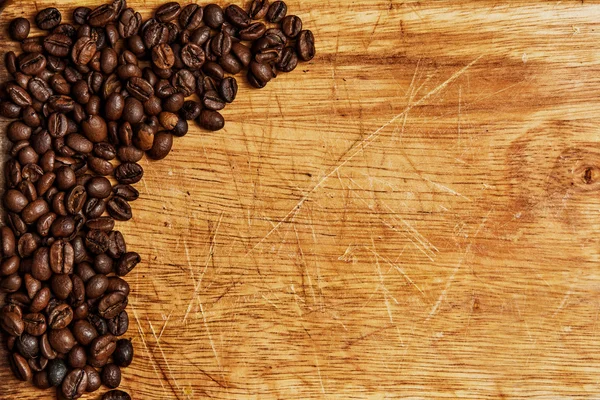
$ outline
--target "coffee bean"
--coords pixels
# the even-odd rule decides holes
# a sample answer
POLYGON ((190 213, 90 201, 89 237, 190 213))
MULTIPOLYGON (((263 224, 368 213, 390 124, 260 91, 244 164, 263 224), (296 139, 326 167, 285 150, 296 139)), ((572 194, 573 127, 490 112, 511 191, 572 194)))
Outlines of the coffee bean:
POLYGON ((250 18, 248 14, 240 7, 234 4, 228 6, 225 10, 225 16, 230 23, 239 28, 247 28, 250 24, 250 18))
POLYGON ((210 48, 212 52, 216 57, 220 57, 227 54, 231 51, 232 42, 231 38, 229 34, 223 32, 219 32, 212 38, 210 44, 210 48))
POLYGON ((20 336, 24 331, 25 327, 24 322, 21 317, 17 314, 12 312, 2 312, 0 315, 0 326, 4 331, 10 335, 15 336, 20 336))
MULTIPOLYGON (((107 206, 107 210, 110 215, 116 220, 121 221, 126 221, 132 218, 132 213, 131 208, 128 202, 124 199, 118 196, 114 196, 108 201, 107 206)), ((154 147, 147 153, 150 155, 154 154, 153 151, 154 147)), ((156 151, 161 151, 160 149, 156 151)))
POLYGON ((73 289, 73 285, 72 281, 69 276, 70 275, 64 274, 54 274, 51 279, 51 288, 53 292, 58 299, 65 300, 71 295, 73 289))
POLYGON ((23 322, 25 327, 25 331, 30 335, 35 336, 39 336, 43 335, 46 331, 47 327, 46 320, 45 316, 41 313, 37 312, 38 313, 34 313, 26 314, 23 318, 23 322))
POLYGON ((276 64, 276 66, 280 71, 285 72, 290 72, 294 70, 297 66, 298 62, 298 57, 294 48, 292 47, 287 47, 283 49, 280 59, 276 64))
POLYGON ((106 365, 108 359, 114 352, 116 348, 116 338, 111 334, 103 334, 92 341, 90 345, 89 352, 90 357, 89 361, 90 365, 100 367, 106 365))
POLYGON ((26 359, 17 353, 13 353, 9 358, 10 367, 14 375, 18 380, 25 381, 29 381, 32 377, 32 373, 26 359))
MULTIPOLYGON (((116 2, 112 4, 105 4, 100 6, 95 9, 89 14, 87 22, 92 27, 102 27, 115 20, 119 14, 121 10, 118 10, 114 5, 116 2)), ((122 4, 125 4, 124 0, 122 0, 122 4)))
POLYGON ((299 33, 298 38, 296 43, 296 47, 298 54, 299 58, 304 61, 309 61, 313 59, 315 55, 314 38, 313 33, 309 30, 304 30, 299 33))
POLYGON ((272 23, 277 23, 281 21, 286 15, 287 11, 287 5, 282 1, 274 1, 270 6, 266 15, 267 20, 272 23))
POLYGON ((219 5, 215 4, 208 4, 204 9, 204 13, 203 20, 206 25, 213 29, 219 29, 224 21, 224 13, 222 9, 219 5))
POLYGON ((125 99, 125 103, 122 118, 126 121, 132 124, 137 124, 141 122, 144 117, 144 111, 143 104, 139 100, 134 97, 128 97, 125 99))
POLYGON ((202 7, 196 4, 190 4, 184 7, 179 15, 179 21, 181 28, 188 31, 192 31, 200 27, 202 23, 203 15, 204 13, 202 7))
POLYGON ((154 141, 151 149, 146 153, 151 159, 156 160, 164 159, 168 155, 171 150, 173 143, 173 135, 167 132, 160 132, 155 135, 154 141))
POLYGON ((10 257, 5 259, 4 259, 0 265, 0 275, 5 276, 11 275, 16 273, 19 271, 20 263, 20 258, 14 255, 10 257))
POLYGON ((139 164, 135 163, 126 162, 119 165, 115 170, 115 177, 119 183, 124 184, 133 184, 139 182, 143 176, 143 168, 139 164))
POLYGON ((16 41, 21 41, 27 38, 29 34, 30 30, 30 24, 28 20, 24 18, 15 18, 11 23, 9 27, 9 33, 12 39, 16 41))
POLYGON ((239 34, 240 40, 252 41, 256 40, 262 37, 268 28, 262 23, 257 22, 250 25, 244 29, 240 30, 239 34))
POLYGON ((82 367, 86 373, 87 377, 87 383, 86 392, 93 392, 99 389, 102 383, 100 375, 96 370, 96 369, 88 365, 82 367))
POLYGON ((185 136, 187 134, 188 130, 188 125, 187 121, 183 118, 179 118, 177 123, 175 127, 172 131, 173 135, 179 137, 185 136))
POLYGON ((129 326, 129 320, 128 315, 126 311, 123 311, 116 316, 108 321, 108 328, 109 332, 115 336, 120 336, 124 335, 127 331, 129 326))
POLYGON ((50 388, 51 386, 48 379, 48 372, 45 370, 41 370, 41 371, 34 373, 32 379, 32 384, 36 387, 43 390, 50 388))
POLYGON ((39 353, 39 343, 38 338, 28 333, 23 333, 17 340, 15 344, 17 350, 21 355, 27 359, 32 359, 37 357, 39 353))
POLYGON ((73 62, 77 65, 82 66, 87 65, 91 61, 95 54, 97 49, 97 34, 93 33, 92 36, 83 36, 78 39, 74 45, 71 52, 71 57, 73 62))
POLYGON ((76 399, 80 397, 84 394, 88 384, 87 379, 87 374, 83 369, 79 368, 75 368, 70 372, 66 375, 62 383, 62 392, 63 396, 67 399, 76 399))
MULTIPOLYGON (((86 351, 84 347, 80 345, 75 345, 68 354, 67 359, 68 363, 71 368, 84 368, 87 362, 87 358, 86 351)), ((87 377, 87 372, 86 375, 87 377)), ((87 384, 86 387, 87 389, 87 384)))
POLYGON ((52 236, 57 237, 68 237, 72 234, 75 229, 75 222, 73 218, 69 216, 61 216, 56 219, 53 223, 51 227, 51 231, 52 236))
POLYGON ((260 88, 265 87, 268 82, 274 78, 274 74, 272 68, 266 64, 254 61, 250 64, 247 77, 250 84, 255 87, 260 88))
POLYGON ((186 70, 181 70, 174 74, 171 80, 172 85, 177 91, 181 93, 186 97, 191 96, 195 92, 196 86, 196 79, 190 71, 186 70))
POLYGON ((125 392, 121 390, 112 390, 108 392, 107 392, 103 395, 102 400, 131 400, 131 399, 130 395, 125 392))
POLYGON ((216 91, 213 90, 206 92, 202 98, 202 104, 205 109, 216 111, 221 110, 225 107, 225 102, 216 91))
POLYGON ((185 119, 188 120, 192 120, 198 118, 202 110, 202 108, 200 104, 192 100, 187 100, 184 104, 181 110, 180 111, 181 116, 185 119))
POLYGON ((107 364, 103 369, 101 375, 102 383, 109 388, 114 389, 120 385, 121 381, 121 372, 119 367, 115 364, 107 364))
POLYGON ((251 18, 255 20, 263 19, 266 16, 269 9, 269 0, 253 0, 248 13, 251 18))
POLYGON ((108 130, 106 122, 103 118, 97 115, 90 115, 87 119, 82 122, 81 126, 85 135, 91 142, 96 143, 102 142, 107 140, 108 136, 108 130))
MULTIPOLYGON (((33 256, 33 260, 31 268, 31 273, 33 277, 41 281, 45 281, 49 280, 51 276, 53 271, 50 265, 50 250, 46 247, 42 247, 35 251, 33 256)), ((58 261, 54 261, 55 263, 58 261)))
POLYGON ((51 330, 48 333, 48 339, 53 349, 60 353, 67 354, 75 344, 75 339, 71 332, 68 328, 61 328, 63 329, 51 330))
POLYGON ((54 242, 50 248, 49 255, 49 261, 50 267, 55 274, 69 274, 73 272, 74 255, 73 248, 71 244, 65 240, 60 239, 54 242))
POLYGON ((60 12, 55 8, 47 8, 42 10, 36 15, 35 20, 36 24, 39 29, 46 30, 52 30, 60 24, 62 17, 60 12))
POLYGON ((52 56, 59 57, 64 57, 68 56, 71 47, 73 43, 70 37, 66 35, 58 33, 53 33, 43 39, 43 47, 46 52, 52 56))
POLYGON ((203 128, 212 131, 217 131, 223 128, 225 123, 223 118, 221 114, 216 111, 206 110, 202 110, 197 120, 198 124, 203 128))
POLYGON ((168 22, 176 19, 181 11, 181 7, 179 3, 175 2, 171 2, 164 4, 158 8, 155 14, 156 19, 162 22, 168 22))
POLYGON ((92 10, 90 8, 86 7, 77 7, 73 12, 73 19, 76 23, 80 25, 84 25, 87 21, 88 17, 92 10))
POLYGON ((16 292, 20 289, 22 282, 22 278, 17 274, 12 274, 0 280, 0 290, 7 293, 12 293, 16 292))
POLYGON ((39 246, 41 239, 37 234, 33 233, 24 233, 19 239, 17 246, 18 254, 23 258, 27 258, 31 256, 35 252, 39 246))
POLYGON ((48 364, 49 360, 43 357, 38 357, 36 358, 28 359, 28 364, 30 367, 31 371, 36 373, 45 370, 48 364))
MULTIPOLYGON (((201 68, 205 62, 206 58, 203 49, 198 45, 193 43, 189 43, 182 48, 181 53, 181 59, 184 64, 189 68, 195 70, 201 68)), ((230 38, 228 43, 227 41, 224 45, 230 45, 230 38)), ((227 51, 227 48, 223 49, 227 51)), ((224 44, 221 42, 222 46, 224 44)))
POLYGON ((54 359, 49 362, 48 367, 48 380, 51 386, 56 387, 60 386, 68 372, 67 367, 65 363, 62 359, 54 359))

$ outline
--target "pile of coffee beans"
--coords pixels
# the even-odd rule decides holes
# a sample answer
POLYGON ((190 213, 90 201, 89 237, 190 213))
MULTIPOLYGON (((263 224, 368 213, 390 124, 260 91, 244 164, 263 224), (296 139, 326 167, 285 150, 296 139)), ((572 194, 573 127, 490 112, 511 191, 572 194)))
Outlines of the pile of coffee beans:
POLYGON ((215 131, 225 126, 220 110, 235 99, 239 87, 233 75, 245 71, 249 84, 261 89, 280 72, 294 71, 299 61, 309 61, 315 56, 314 37, 297 16, 289 15, 284 1, 253 0, 247 11, 236 5, 227 6, 168 3, 159 7, 152 18, 144 22, 140 14, 126 5, 125 0, 116 0, 93 10, 82 6, 73 11, 73 23, 62 23, 62 13, 54 7, 41 10, 33 22, 45 35, 30 37, 30 21, 17 17, 8 27, 11 38, 21 43, 22 54, 7 53, 5 65, 14 79, 0 86, 0 115, 13 120, 5 132, 12 145, 9 159, 4 166, 6 188, 3 199, 7 225, 0 228, 0 289, 7 294, 0 310, 0 326, 5 333, 10 365, 16 377, 43 389, 55 388, 59 399, 75 399, 104 385, 111 389, 102 396, 107 400, 131 399, 127 393, 120 391, 121 369, 131 364, 134 352, 131 340, 120 338, 127 332, 129 321, 126 309, 130 287, 123 278, 141 261, 138 252, 128 251, 123 236, 115 227, 115 222, 132 219, 131 203, 140 195, 133 185, 142 179, 144 171, 138 163, 144 155, 157 160, 168 156, 174 139, 188 134, 188 121, 195 120, 204 129, 215 131))

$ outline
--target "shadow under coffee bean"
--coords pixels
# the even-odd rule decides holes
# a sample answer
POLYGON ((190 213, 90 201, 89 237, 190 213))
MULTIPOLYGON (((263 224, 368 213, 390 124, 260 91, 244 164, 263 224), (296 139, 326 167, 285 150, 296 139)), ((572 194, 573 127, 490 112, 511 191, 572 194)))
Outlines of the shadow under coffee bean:
POLYGON ((115 230, 115 221, 127 221, 133 217, 131 203, 140 197, 134 186, 145 174, 139 162, 145 154, 156 161, 169 156, 175 138, 187 135, 192 120, 205 130, 219 131, 226 125, 221 111, 236 100, 239 85, 234 75, 244 71, 247 81, 256 88, 264 87, 281 72, 292 72, 300 61, 310 61, 315 55, 314 37, 297 15, 289 15, 284 1, 253 0, 247 11, 234 4, 228 6, 168 3, 159 6, 152 18, 145 20, 122 0, 116 0, 93 9, 81 6, 71 11, 74 25, 65 22, 61 10, 51 7, 39 11, 32 21, 20 17, 8 25, 9 36, 21 44, 22 53, 9 52, 4 62, 13 79, 0 87, 0 115, 13 120, 5 134, 12 143, 9 160, 4 164, 5 186, 3 200, 9 226, 0 227, 0 289, 8 295, 0 310, 0 327, 7 335, 9 366, 18 380, 30 381, 40 389, 56 388, 58 399, 76 399, 103 386, 113 389, 103 394, 103 400, 128 400, 131 395, 117 389, 121 382, 122 370, 133 362, 134 348, 130 339, 124 338, 129 326, 127 307, 130 287, 124 278, 142 261, 138 253, 127 248, 123 235, 115 230), (44 37, 29 38, 31 22, 44 32, 44 37))

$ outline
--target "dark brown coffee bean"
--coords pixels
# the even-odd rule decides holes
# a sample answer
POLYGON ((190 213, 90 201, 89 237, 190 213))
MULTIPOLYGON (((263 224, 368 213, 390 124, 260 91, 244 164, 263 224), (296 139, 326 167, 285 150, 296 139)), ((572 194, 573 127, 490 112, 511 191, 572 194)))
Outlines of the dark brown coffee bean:
POLYGON ((137 124, 141 122, 144 117, 144 111, 143 104, 139 100, 134 97, 127 97, 125 100, 125 104, 122 117, 126 122, 133 124, 137 124))
POLYGON ((89 280, 86 284, 86 293, 87 297, 92 299, 97 298, 103 295, 106 291, 108 287, 108 279, 105 275, 101 274, 97 274, 89 280))
POLYGON ((280 71, 285 72, 291 72, 297 67, 298 63, 298 57, 294 48, 292 47, 286 47, 282 52, 280 59, 276 64, 276 66, 280 71))
POLYGON ((11 257, 15 255, 16 245, 16 239, 14 234, 9 227, 5 226, 0 227, 0 256, 3 258, 11 257))
POLYGON ((119 367, 115 364, 107 364, 103 369, 101 375, 102 383, 109 388, 114 389, 120 385, 121 381, 121 372, 119 367))
POLYGON ((70 324, 73 319, 73 311, 71 307, 66 304, 60 304, 52 309, 48 317, 48 325, 53 329, 61 329, 66 327, 70 324))
POLYGON ((119 93, 111 93, 108 97, 106 101, 105 108, 105 115, 108 120, 112 121, 116 121, 120 119, 123 113, 125 106, 125 100, 123 96, 119 93))
POLYGON ((22 109, 21 107, 9 101, 1 101, 0 104, 0 115, 6 118, 11 119, 15 119, 19 117, 21 113, 22 109))
POLYGON ((6 93, 14 103, 21 107, 31 106, 32 102, 32 99, 25 89, 17 84, 8 83, 5 88, 6 93))
POLYGON ((175 127, 171 132, 174 136, 181 137, 186 135, 188 131, 188 125, 187 121, 183 118, 180 117, 175 127))
POLYGON ((202 103, 205 109, 216 111, 221 110, 225 107, 225 103, 223 99, 219 95, 216 91, 207 91, 202 98, 202 103))
POLYGON ((34 336, 27 333, 23 333, 15 342, 16 348, 21 355, 27 359, 32 359, 37 357, 39 353, 39 343, 38 338, 34 336))
POLYGON ((97 36, 95 33, 90 36, 83 36, 77 40, 72 49, 71 56, 73 62, 77 65, 81 66, 86 65, 91 61, 95 54, 97 50, 97 36))
POLYGON ((158 115, 162 110, 161 100, 156 96, 152 95, 148 100, 144 102, 144 111, 145 111, 147 115, 151 116, 158 115))
POLYGON ((109 243, 107 251, 107 254, 113 258, 117 259, 121 257, 122 255, 126 253, 126 244, 122 235, 120 231, 112 231, 109 236, 109 243))
POLYGON ((147 101, 150 97, 154 95, 154 89, 150 83, 142 78, 136 77, 131 77, 127 83, 126 88, 129 94, 137 99, 142 102, 147 101))
POLYGON ((180 111, 181 116, 185 119, 188 120, 192 120, 198 118, 202 110, 202 108, 200 104, 199 103, 192 100, 187 100, 184 104, 181 110, 180 111))
POLYGON ((7 293, 12 293, 17 292, 20 288, 22 283, 22 279, 19 274, 15 274, 4 277, 0 281, 0 290, 7 293))
POLYGON ((39 313, 34 313, 26 314, 23 318, 23 322, 25 327, 25 331, 30 335, 37 337, 42 335, 46 332, 47 328, 46 319, 43 314, 38 312, 39 313))
POLYGON ((127 306, 128 300, 126 296, 119 292, 114 292, 103 296, 98 304, 98 312, 100 316, 106 319, 111 319, 118 315, 127 306))
POLYGON ((126 8, 123 12, 120 17, 118 25, 118 30, 120 35, 124 38, 128 38, 137 34, 142 23, 142 17, 140 13, 135 11, 130 8, 126 8))
POLYGON ((240 43, 233 43, 231 53, 235 55, 236 59, 246 68, 250 63, 252 58, 252 53, 250 49, 246 46, 240 43))
POLYGON ((51 276, 53 271, 50 266, 50 252, 48 248, 43 247, 35 251, 34 255, 31 269, 31 273, 33 277, 41 281, 47 281, 51 276))
MULTIPOLYGON (((128 315, 126 311, 122 311, 121 313, 108 321, 108 326, 109 332, 115 336, 120 336, 124 335, 127 331, 129 326, 129 320, 128 315)), ((112 355, 115 357, 115 354, 112 355)))
POLYGON ((91 342, 90 346, 89 353, 93 360, 107 360, 114 352, 116 348, 116 338, 111 334, 103 334, 96 338, 91 342))
POLYGON ((70 49, 73 43, 70 37, 66 35, 58 33, 53 33, 43 39, 43 47, 46 52, 52 56, 59 57, 65 57, 69 55, 70 49))
MULTIPOLYGON (((73 248, 71 244, 65 240, 56 240, 50 248, 49 259, 50 267, 55 274, 68 274, 72 273, 73 269, 74 257, 73 248)), ((37 277, 37 279, 44 280, 37 277)))
POLYGON ((186 70, 181 70, 173 75, 171 82, 172 86, 186 97, 191 96, 195 92, 196 86, 196 79, 190 71, 186 70))
POLYGON ((88 182, 86 187, 88 196, 95 198, 103 199, 108 197, 111 193, 112 187, 110 181, 106 178, 102 176, 98 176, 91 178, 88 182))
POLYGON ((175 2, 171 2, 164 4, 157 9, 155 14, 155 18, 161 22, 168 22, 176 19, 181 11, 181 7, 179 3, 175 2))
MULTIPOLYGON (((50 388, 51 386, 48 379, 48 374, 46 370, 41 370, 38 372, 34 373, 32 379, 32 383, 36 388, 44 390, 50 388)), ((45 359, 47 364, 48 360, 46 359, 45 359)))
POLYGON ((198 124, 203 128, 212 131, 217 131, 223 128, 225 123, 223 118, 221 114, 216 111, 206 110, 202 110, 197 120, 198 124))
POLYGON ((232 77, 228 77, 221 81, 219 88, 219 95, 225 102, 230 103, 234 101, 237 95, 238 87, 236 79, 232 77))
POLYGON ((11 275, 16 273, 19 271, 20 263, 20 259, 18 256, 14 255, 10 257, 5 259, 4 259, 0 265, 0 275, 5 276, 11 275))
POLYGON ((168 155, 171 150, 173 143, 173 135, 167 132, 160 132, 155 135, 154 141, 151 149, 146 153, 151 159, 156 160, 164 159, 168 155))
POLYGON ((125 146, 118 149, 117 155, 119 160, 124 163, 134 163, 141 160, 143 156, 143 151, 133 146, 125 146))
POLYGON ((292 15, 287 15, 281 22, 281 29, 286 36, 290 38, 296 38, 302 30, 302 20, 298 16, 292 15))
POLYGON ((20 336, 24 331, 25 327, 24 322, 21 317, 17 314, 13 312, 2 312, 0 315, 0 326, 4 331, 10 335, 15 336, 20 336))
POLYGON ((80 344, 85 346, 89 345, 92 341, 98 337, 98 334, 95 327, 89 322, 85 320, 79 320, 74 323, 72 328, 73 334, 76 339, 80 344))
POLYGON ((45 287, 40 289, 32 299, 30 307, 30 311, 36 313, 41 311, 47 306, 50 299, 51 295, 49 288, 45 287))
POLYGON ((62 392, 63 396, 67 399, 76 399, 80 397, 84 394, 88 384, 87 379, 87 374, 82 368, 76 368, 67 374, 62 383, 62 392))
POLYGON ((135 163, 127 163, 127 162, 119 165, 115 170, 115 177, 119 183, 124 184, 134 184, 138 182, 142 179, 143 175, 143 168, 139 164, 135 163))
POLYGON ((244 29, 240 30, 239 35, 241 40, 249 41, 253 41, 258 39, 262 37, 267 29, 263 23, 257 22, 250 25, 244 29))
MULTIPOLYGON (((103 253, 98 255, 94 258, 94 269, 98 274, 107 275, 113 272, 113 266, 114 262, 112 258, 107 254, 103 253)), ((107 281, 106 280, 108 286, 108 279, 107 281)))
POLYGON ((141 258, 139 254, 135 252, 130 252, 123 255, 119 260, 116 266, 116 271, 117 275, 122 276, 126 275, 137 266, 137 264, 141 262, 141 258))
MULTIPOLYGON (((68 363, 71 368, 81 368, 85 367, 87 362, 87 358, 86 351, 84 347, 79 345, 75 345, 68 354, 67 359, 68 363)), ((87 389, 87 384, 86 387, 87 389)))
POLYGON ((247 28, 250 24, 250 16, 240 7, 233 4, 228 6, 225 10, 225 16, 230 23, 239 28, 247 28))
POLYGON ((35 22, 39 29, 46 30, 51 30, 58 26, 61 22, 62 17, 60 12, 55 8, 47 8, 42 10, 37 14, 35 18, 35 22))
POLYGON ((23 140, 27 140, 31 137, 32 129, 24 123, 19 121, 14 121, 16 122, 11 123, 8 128, 6 132, 8 139, 14 142, 23 140))
POLYGON ((102 142, 107 140, 108 136, 108 130, 107 125, 104 119, 97 115, 90 115, 88 119, 84 120, 81 125, 84 133, 87 138, 94 143, 102 142))
POLYGON ((87 222, 86 221, 86 226, 91 229, 98 229, 91 226, 96 226, 95 220, 100 217, 105 212, 106 208, 105 202, 101 199, 93 198, 88 198, 84 206, 83 211, 87 218, 89 218, 87 222))
POLYGON ((45 358, 49 360, 54 360, 57 356, 57 354, 50 344, 48 337, 48 333, 44 333, 40 338, 39 340, 40 354, 45 358))
MULTIPOLYGON (((189 43, 182 48, 181 53, 181 59, 184 64, 189 68, 195 70, 201 68, 205 62, 206 58, 203 49, 198 45, 193 43, 189 43)), ((222 48, 225 46, 230 45, 230 38, 228 43, 226 38, 224 43, 221 37, 220 48, 222 50, 227 50, 227 48, 222 48)), ((219 43, 215 44, 219 46, 219 43)))
POLYGON ((255 87, 260 88, 265 87, 268 82, 274 78, 274 74, 272 68, 268 65, 263 63, 259 63, 253 60, 250 65, 247 76, 250 84, 255 87))
POLYGON ((115 352, 113 354, 113 359, 115 364, 121 367, 128 367, 131 363, 133 359, 134 355, 134 349, 131 340, 125 339, 121 339, 117 341, 116 346, 115 352))
POLYGON ((75 221, 72 217, 68 216, 61 216, 56 219, 53 223, 51 227, 51 232, 52 236, 57 237, 68 237, 72 234, 75 229, 75 221))
POLYGON ((92 10, 90 8, 86 7, 77 7, 73 12, 73 19, 77 24, 82 25, 86 24, 87 20, 88 17, 92 10))
MULTIPOLYGON (((231 38, 228 34, 223 32, 219 32, 212 38, 210 47, 212 52, 215 56, 220 57, 224 55, 230 53, 232 44, 231 38)), ((184 61, 185 64, 185 58, 184 61)))
POLYGON ((313 59, 315 55, 314 37, 313 33, 309 30, 304 30, 299 33, 298 38, 296 43, 296 47, 299 58, 304 61, 309 61, 313 59))
POLYGON ((72 291, 73 287, 72 281, 67 274, 55 274, 51 279, 51 287, 53 292, 58 299, 65 300, 68 298, 72 291))
POLYGON ((157 68, 163 69, 167 69, 172 67, 175 62, 175 56, 171 47, 167 43, 163 43, 156 46, 152 49, 152 60, 154 64, 157 68))
POLYGON ((131 399, 130 395, 125 392, 121 390, 112 390, 108 392, 107 392, 103 395, 102 400, 131 400, 131 399))
POLYGON ((28 224, 34 223, 36 221, 43 215, 49 212, 50 210, 48 203, 43 199, 40 198, 28 204, 23 210, 21 215, 24 222, 28 224))
POLYGON ((56 387, 61 385, 68 372, 67 367, 65 363, 62 359, 54 359, 49 362, 48 369, 48 380, 51 386, 56 387))
POLYGON ((103 27, 112 22, 116 19, 124 7, 125 1, 121 0, 119 6, 115 6, 116 2, 112 4, 105 4, 100 6, 95 9, 89 14, 87 22, 90 26, 95 27, 103 27))
POLYGON ((25 381, 29 381, 32 377, 32 373, 26 359, 17 353, 13 353, 9 358, 10 367, 14 375, 18 380, 25 381))
POLYGON ((60 353, 66 354, 72 349, 76 342, 71 332, 67 327, 62 329, 54 330, 50 330, 48 333, 48 339, 53 349, 60 353))
POLYGON ((41 242, 40 238, 37 234, 31 233, 24 233, 19 239, 17 246, 18 250, 18 254, 23 258, 27 258, 33 254, 39 247, 40 242, 41 242))
POLYGON ((41 282, 33 277, 31 274, 27 273, 24 276, 25 289, 26 289, 28 297, 32 300, 40 289, 41 290, 42 286, 41 282))
POLYGON ((16 41, 21 41, 27 38, 29 34, 30 30, 30 24, 28 20, 24 18, 15 18, 11 23, 9 27, 9 33, 12 39, 16 41))
POLYGON ((255 20, 259 20, 264 18, 266 16, 269 9, 269 0, 253 0, 250 6, 249 12, 248 13, 251 18, 255 20))
POLYGON ((219 29, 224 21, 224 13, 222 9, 219 5, 215 4, 208 4, 204 9, 204 13, 203 20, 206 25, 213 29, 219 29))
POLYGON ((17 61, 17 57, 14 51, 10 51, 6 53, 5 60, 5 64, 9 73, 14 75, 17 71, 18 70, 17 61))
POLYGON ((95 254, 100 254, 105 252, 108 248, 109 243, 109 239, 106 233, 99 230, 90 230, 87 234, 85 239, 88 250, 95 254))
MULTIPOLYGON (((109 200, 107 204, 107 210, 110 215, 116 220, 121 221, 126 221, 132 218, 132 213, 131 208, 128 202, 124 199, 118 196, 115 196, 109 200)), ((148 153, 150 154, 152 150, 148 153)))

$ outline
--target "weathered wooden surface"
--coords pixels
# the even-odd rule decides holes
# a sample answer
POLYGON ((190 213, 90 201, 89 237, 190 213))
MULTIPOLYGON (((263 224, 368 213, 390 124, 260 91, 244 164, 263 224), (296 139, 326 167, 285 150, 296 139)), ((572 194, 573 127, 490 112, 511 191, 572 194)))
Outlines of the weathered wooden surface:
MULTIPOLYGON (((259 91, 242 86, 237 101, 224 112, 228 122, 224 131, 212 134, 195 130, 175 144, 173 154, 161 162, 143 162, 146 172, 133 222, 121 224, 130 247, 142 253, 144 263, 128 277, 133 287, 129 310, 137 359, 125 372, 123 386, 138 399, 270 399, 499 398, 596 399, 600 394, 600 344, 598 328, 600 277, 600 154, 598 128, 600 104, 600 4, 576 1, 548 2, 510 1, 288 1, 289 10, 301 16, 318 40, 318 57, 259 91)), ((3 356, 0 362, 0 398, 40 399, 39 392, 10 378, 3 356)), ((42 0, 7 7, 0 18, 4 27, 15 15, 28 15, 55 2, 42 0)), ((64 10, 92 1, 60 1, 64 10)), ((137 9, 154 2, 129 1, 137 9)))

